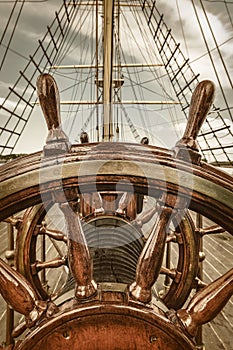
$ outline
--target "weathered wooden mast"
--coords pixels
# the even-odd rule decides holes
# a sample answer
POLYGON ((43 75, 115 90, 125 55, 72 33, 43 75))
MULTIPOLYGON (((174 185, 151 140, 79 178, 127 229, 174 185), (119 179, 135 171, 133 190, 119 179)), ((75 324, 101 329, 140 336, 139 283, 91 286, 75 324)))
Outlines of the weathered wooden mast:
POLYGON ((112 77, 113 71, 112 73, 113 63, 113 37, 114 15, 114 0, 104 0, 103 2, 104 22, 104 26, 103 30, 104 36, 103 40, 104 44, 104 61, 103 84, 103 141, 111 141, 113 136, 112 119, 112 77))

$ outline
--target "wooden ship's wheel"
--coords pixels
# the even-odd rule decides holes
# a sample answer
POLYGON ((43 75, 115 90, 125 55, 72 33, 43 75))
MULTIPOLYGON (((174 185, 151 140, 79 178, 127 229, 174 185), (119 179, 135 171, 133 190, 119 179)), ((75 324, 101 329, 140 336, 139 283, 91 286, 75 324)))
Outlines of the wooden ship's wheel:
POLYGON ((3 166, 0 173, 1 187, 1 203, 0 220, 4 219, 21 210, 27 209, 18 234, 17 271, 8 266, 4 261, 0 260, 0 291, 7 303, 15 310, 25 316, 25 321, 13 330, 15 339, 27 329, 23 338, 8 348, 20 350, 77 349, 195 349, 195 335, 201 325, 210 321, 217 315, 232 295, 233 268, 194 295, 184 308, 182 305, 188 296, 197 273, 198 243, 187 208, 205 216, 232 234, 233 230, 232 206, 233 200, 232 178, 201 161, 196 141, 197 134, 213 100, 214 88, 212 82, 204 81, 198 85, 192 98, 188 123, 183 137, 171 151, 147 145, 116 143, 86 143, 70 146, 67 137, 61 129, 58 92, 55 81, 47 73, 38 78, 38 95, 48 125, 49 133, 43 152, 24 157, 3 166), (65 265, 74 282, 72 298, 64 297, 61 303, 56 304, 54 297, 42 282, 38 271, 65 265), (37 238, 42 235, 63 243, 67 253, 51 261, 38 261, 36 257, 37 238), (65 221, 66 231, 53 230, 44 224, 45 210, 56 205, 65 221), (167 244, 176 241, 179 247, 177 267, 173 270, 162 266, 167 244), (154 288, 162 272, 173 280, 162 301, 154 298, 154 288), (143 211, 143 195, 154 199, 154 207, 144 213, 139 221, 137 214, 143 211), (149 236, 143 236, 143 224, 152 219, 156 215, 149 236))
MULTIPOLYGON (((24 215, 18 231, 16 243, 16 269, 23 274, 32 285, 43 300, 50 298, 54 300, 74 286, 74 281, 69 273, 67 254, 67 238, 65 231, 64 219, 59 221, 60 211, 56 204, 47 203, 48 205, 41 204, 29 208, 24 215)), ((145 212, 141 220, 135 220, 126 215, 117 213, 118 206, 120 201, 115 202, 113 194, 108 193, 107 198, 112 201, 105 201, 105 208, 110 203, 117 204, 117 208, 112 208, 113 210, 106 213, 107 207, 101 215, 94 214, 82 219, 82 223, 86 240, 92 256, 94 265, 94 277, 97 282, 115 282, 129 284, 133 282, 138 259, 147 239, 144 235, 141 227, 144 221, 148 221, 157 211, 155 202, 152 202, 153 207, 145 212)), ((161 283, 157 282, 153 288, 154 295, 160 297, 167 307, 176 309, 181 307, 187 299, 193 286, 198 267, 198 247, 193 220, 187 212, 184 216, 180 214, 174 217, 167 234, 164 263, 160 271, 160 277, 161 283), (172 269, 167 267, 166 261, 171 251, 175 256, 172 269)), ((101 194, 101 198, 105 198, 107 194, 101 194)), ((119 196, 123 198, 124 193, 119 196)))

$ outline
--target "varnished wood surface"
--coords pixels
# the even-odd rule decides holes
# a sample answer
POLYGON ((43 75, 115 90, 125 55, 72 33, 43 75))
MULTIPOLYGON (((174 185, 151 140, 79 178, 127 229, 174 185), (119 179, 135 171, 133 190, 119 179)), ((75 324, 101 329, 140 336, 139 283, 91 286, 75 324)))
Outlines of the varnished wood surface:
MULTIPOLYGON (((204 250, 206 255, 206 259, 204 262, 204 281, 208 283, 228 270, 232 266, 233 250, 233 244, 232 246, 233 237, 227 233, 214 235, 204 237, 204 250)), ((232 340, 233 318, 232 310, 233 306, 232 298, 215 320, 208 324, 203 326, 204 343, 205 343, 206 350, 233 350, 232 340)), ((0 343, 4 342, 5 332, 5 321, 6 313, 4 300, 0 296, 0 343)), ((0 252, 0 256, 4 258, 7 245, 6 225, 2 223, 0 225, 0 237, 1 241, 0 252)), ((16 324, 21 317, 20 315, 16 315, 16 324)))
POLYGON ((78 183, 81 193, 96 191, 96 185, 99 191, 112 190, 121 181, 119 191, 129 191, 128 179, 130 179, 130 186, 133 185, 135 193, 146 194, 150 191, 153 196, 157 196, 160 190, 173 192, 179 191, 180 195, 191 197, 190 209, 210 218, 230 232, 233 232, 232 203, 231 197, 233 192, 232 180, 226 175, 220 174, 215 168, 205 164, 190 167, 189 163, 178 160, 171 156, 171 152, 160 149, 156 147, 148 148, 141 145, 114 143, 114 154, 109 143, 89 144, 84 153, 82 145, 78 145, 64 158, 46 158, 42 163, 38 153, 32 158, 17 160, 17 166, 14 161, 1 167, 0 178, 0 194, 2 207, 1 214, 1 219, 8 217, 18 210, 22 210, 41 201, 41 195, 44 200, 51 200, 51 191, 60 189, 61 183, 70 201, 77 195, 75 188, 78 183), (62 177, 57 181, 57 174, 61 174, 62 169, 62 177), (27 165, 25 170, 24 165, 25 160, 27 165), (137 153, 137 161, 134 159, 137 153), (15 172, 15 166, 17 170, 17 176, 15 172), (74 178, 73 174, 79 174, 74 178))

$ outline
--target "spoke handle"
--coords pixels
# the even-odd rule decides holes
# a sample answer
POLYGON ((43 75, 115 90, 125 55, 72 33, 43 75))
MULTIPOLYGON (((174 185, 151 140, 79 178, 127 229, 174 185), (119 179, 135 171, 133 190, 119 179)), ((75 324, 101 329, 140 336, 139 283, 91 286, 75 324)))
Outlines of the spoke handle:
POLYGON ((204 324, 213 320, 222 309, 228 301, 233 294, 233 268, 216 280, 198 292, 191 300, 186 309, 182 309, 177 311, 177 315, 187 331, 191 336, 195 336, 199 327, 204 324))
POLYGON ((68 256, 69 266, 72 274, 76 283, 75 296, 78 299, 85 299, 89 298, 94 295, 97 291, 97 286, 93 278, 93 263, 86 240, 80 221, 78 214, 74 213, 68 203, 60 203, 60 208, 63 213, 65 217, 68 235, 68 256))
POLYGON ((189 111, 189 115, 185 131, 182 138, 175 146, 181 147, 182 145, 198 151, 198 145, 196 140, 202 125, 205 120, 208 113, 212 105, 214 100, 215 90, 215 86, 213 82, 209 80, 204 80, 198 84, 192 96, 189 111))
POLYGON ((161 269, 166 241, 166 232, 170 222, 172 214, 173 209, 171 207, 163 206, 160 210, 160 214, 158 215, 157 220, 149 237, 142 251, 137 264, 136 276, 135 281, 131 284, 130 289, 130 293, 133 298, 140 302, 147 303, 151 301, 152 295, 151 289, 153 285, 156 281, 159 275, 161 269))
POLYGON ((6 263, 0 258, 0 292, 7 304, 11 306, 15 311, 24 315, 26 319, 26 326, 30 327, 34 326, 39 319, 43 316, 46 311, 48 307, 47 301, 39 300, 35 291, 30 283, 17 271, 13 269, 6 263))
POLYGON ((40 104, 42 110, 47 124, 48 130, 54 129, 61 128, 60 104, 60 98, 58 89, 55 79, 50 75, 45 73, 40 75, 37 80, 37 92, 40 104))
POLYGON ((43 112, 47 125, 49 132, 46 141, 46 145, 44 148, 44 154, 49 156, 62 153, 66 153, 69 149, 69 141, 67 136, 63 130, 61 125, 60 104, 60 100, 59 91, 55 80, 50 74, 44 73, 39 76, 37 80, 37 92, 40 103, 41 108, 43 112))

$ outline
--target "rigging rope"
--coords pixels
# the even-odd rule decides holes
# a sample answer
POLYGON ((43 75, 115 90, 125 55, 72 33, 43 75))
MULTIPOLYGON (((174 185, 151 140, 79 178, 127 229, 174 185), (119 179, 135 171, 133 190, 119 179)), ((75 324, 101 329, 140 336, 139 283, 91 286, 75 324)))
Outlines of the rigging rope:
POLYGON ((17 3, 15 2, 21 3, 19 2, 28 3, 40 3, 50 1, 48 0, 0 0, 0 3, 14 3, 12 2, 17 3))
MULTIPOLYGON (((145 84, 149 81, 143 81, 142 87, 144 91, 145 90, 152 92, 157 95, 162 97, 165 100, 174 100, 174 97, 172 97, 172 93, 168 94, 168 90, 171 86, 167 80, 168 79, 161 79, 165 77, 167 78, 167 73, 163 74, 164 75, 159 75, 160 70, 156 70, 151 67, 148 68, 150 72, 154 78, 153 79, 158 85, 162 91, 162 95, 158 91, 152 90, 145 86, 145 84)), ((151 61, 159 61, 159 60, 155 52, 155 47, 151 45, 149 48, 150 41, 149 43, 148 37, 149 33, 145 31, 147 30, 143 24, 142 19, 139 12, 135 9, 135 14, 134 14, 137 19, 138 28, 140 29, 141 34, 144 41, 145 47, 147 50, 148 57, 151 57, 151 61), (143 30, 144 32, 141 31, 143 30)), ((169 115, 170 119, 171 120, 173 125, 179 125, 179 123, 177 115, 177 108, 174 108, 174 106, 170 106, 166 105, 165 107, 162 103, 160 110, 168 110, 169 115)), ((177 137, 180 137, 181 134, 179 133, 177 128, 174 128, 177 137)), ((158 122, 157 120, 157 125, 162 125, 158 122)), ((144 58, 146 60, 145 55, 144 58)), ((158 112, 158 107, 157 110, 158 112)))
POLYGON ((223 2, 227 4, 233 4, 233 2, 232 1, 222 0, 204 0, 205 2, 218 3, 223 3, 223 2))
MULTIPOLYGON (((190 98, 188 94, 193 92, 195 87, 198 82, 198 75, 195 75, 187 60, 183 55, 179 47, 163 19, 163 17, 155 6, 155 1, 151 6, 149 1, 140 1, 141 3, 142 9, 146 19, 155 43, 165 67, 178 99, 181 102, 185 101, 182 110, 185 115, 188 116, 188 110, 190 98), (174 52, 176 52, 176 57, 174 57, 174 52)), ((209 144, 209 137, 205 137, 205 132, 201 133, 199 141, 205 142, 207 149, 205 149, 201 144, 201 150, 204 156, 208 156, 210 161, 215 161, 215 164, 221 163, 223 158, 220 157, 219 150, 223 151, 224 156, 229 164, 232 164, 231 155, 229 152, 229 143, 228 139, 225 139, 227 145, 221 144, 216 134, 220 129, 214 130, 212 126, 211 115, 215 110, 215 105, 213 109, 206 120, 206 125, 208 125, 210 131, 219 146, 215 147, 209 144)), ((225 133, 225 138, 227 138, 229 136, 233 137, 230 129, 223 117, 217 110, 216 112, 219 119, 224 125, 225 133)), ((227 111, 230 112, 228 107, 227 111)))
MULTIPOLYGON (((207 52, 203 54, 194 59, 190 60, 189 63, 192 63, 197 61, 210 54, 207 52)), ((228 39, 222 43, 218 45, 219 48, 227 43, 232 40, 233 40, 233 37, 232 37, 228 39)), ((216 49, 216 47, 212 48, 214 49, 210 49, 210 51, 211 53, 215 51, 216 49)))
MULTIPOLYGON (((69 27, 73 29, 69 29, 67 33, 66 31, 66 37, 65 35, 66 40, 63 39, 62 45, 60 46, 59 47, 59 51, 56 55, 55 58, 59 61, 64 58, 67 53, 71 54, 76 47, 73 46, 74 41, 76 38, 76 31, 78 24, 77 22, 77 26, 75 28, 71 26, 69 27), (68 32, 69 34, 71 30, 72 31, 70 36, 68 38, 68 32)), ((133 89, 133 91, 136 95, 136 89, 135 85, 139 85, 140 76, 139 71, 135 72, 135 81, 131 79, 132 83, 134 84, 133 89)), ((142 97, 144 94, 144 90, 150 90, 146 87, 141 85, 141 90, 138 90, 142 97)), ((76 77, 77 78, 68 77, 66 78, 74 81, 76 83, 71 86, 76 86, 77 81, 78 77, 78 73, 76 77)), ((139 25, 139 29, 141 32, 142 38, 145 40, 143 37, 143 33, 144 27, 141 25, 139 25)), ((81 53, 83 54, 82 58, 86 56, 88 51, 88 46, 85 46, 86 51, 81 53)), ((144 53, 141 49, 139 45, 139 51, 144 58, 144 53)), ((75 97, 75 95, 78 91, 77 87, 73 93, 73 97, 75 97)), ((89 76, 86 78, 91 78, 91 79, 95 76, 91 75, 89 70, 89 76)), ((149 47, 148 49, 149 41, 146 46, 146 49, 149 54, 149 47)), ((158 78, 158 73, 153 72, 154 76, 158 78)), ((159 79, 158 81, 163 87, 163 88, 165 92, 165 88, 160 81, 159 79)), ((138 24, 139 24, 140 16, 136 19, 138 24)), ((79 34, 81 30, 81 25, 78 30, 79 34)), ((65 76, 57 72, 54 73, 63 76, 65 76)), ((118 91, 118 96, 122 101, 121 97, 118 91)), ((72 108, 68 108, 71 110, 72 114, 73 112, 72 108)), ((128 72, 129 77, 131 75, 129 71, 128 72)), ((85 87, 86 87, 88 83, 86 80, 86 83, 85 87)), ((136 38, 134 37, 135 42, 137 42, 136 38)), ((55 38, 56 31, 54 34, 53 34, 55 38)), ((217 136, 213 135, 212 138, 213 138, 217 136)), ((79 20, 81 18, 82 18, 80 14, 79 20)), ((74 19, 73 17, 73 22, 71 23, 74 23, 74 19)), ((120 61, 120 58, 116 59, 120 61)), ((63 89, 64 92, 67 89, 63 89)), ((123 112, 126 113, 125 109, 123 112)), ((122 132, 124 131, 122 127, 122 132)), ((54 62, 54 59, 51 60, 54 62)), ((136 12, 135 10, 135 14, 136 16, 136 12)), ((76 21, 79 22, 80 25, 80 21, 76 21)), ((44 67, 43 65, 43 69, 45 69, 44 67)), ((94 111, 94 107, 92 110, 94 111)), ((225 136, 221 136, 221 138, 223 137, 225 136)), ((208 142, 207 145, 209 147, 208 142)), ((134 57, 136 56, 131 55, 134 57)), ((32 60, 29 61, 32 62, 32 60)), ((215 130, 214 129, 213 134, 215 130)), ((124 59, 125 61, 125 56, 124 59)), ((232 108, 231 106, 230 109, 232 108)), ((77 110, 76 113, 78 112, 77 110)), ((143 118, 142 121, 143 123, 143 118)), ((98 126, 98 121, 97 124, 98 126)), ((132 129, 131 130, 133 133, 132 129)), ((139 134, 138 137, 139 139, 139 134)))
MULTIPOLYGON (((82 80, 76 78, 77 83, 73 86, 72 86, 68 88, 74 88, 72 87, 76 86, 76 88, 72 93, 72 99, 77 99, 78 89, 81 85, 81 83, 85 83, 82 87, 81 94, 79 95, 79 99, 82 100, 84 96, 87 87, 88 81, 91 79, 89 78, 96 76, 92 73, 91 75, 91 70, 89 70, 89 71, 86 78, 82 80)), ((77 123, 77 117, 78 113, 82 107, 81 103, 78 107, 77 106, 75 112, 74 110, 74 106, 71 106, 70 110, 69 108, 69 114, 74 113, 75 113, 72 117, 72 121, 68 131, 67 132, 69 136, 71 132, 74 127, 75 123, 76 121, 77 123)), ((87 131, 83 129, 87 128, 82 127, 83 131, 87 131)), ((92 63, 94 59, 95 58, 93 58, 92 63)), ((79 76, 80 78, 80 74, 79 72, 79 76)), ((82 78, 82 74, 81 72, 81 76, 82 78)))
MULTIPOLYGON (((200 19, 198 14, 193 0, 191 0, 198 24, 200 28, 204 42, 206 46, 206 48, 209 54, 209 57, 211 61, 215 74, 219 84, 220 89, 226 105, 227 107, 228 109, 229 107, 228 102, 224 91, 218 74, 216 67, 214 63, 214 61, 210 51, 208 43, 206 38, 205 35, 204 31, 201 25, 200 19)), ((229 109, 229 115, 232 121, 233 121, 233 117, 229 109)))
POLYGON ((178 0, 176 0, 177 11, 178 11, 180 25, 183 38, 185 46, 186 53, 189 58, 189 52, 186 40, 185 33, 183 25, 183 21, 181 15, 180 8, 178 2, 178 0))
POLYGON ((16 6, 17 5, 17 1, 14 1, 14 5, 11 12, 6 25, 4 31, 0 40, 0 45, 1 45, 6 33, 11 20, 16 6))
MULTIPOLYGON (((7 45, 6 49, 1 62, 0 67, 0 72, 2 68, 6 58, 9 48, 15 32, 20 16, 24 6, 24 1, 22 1, 22 3, 16 19, 13 29, 8 42, 7 45)), ((14 9, 15 11, 15 7, 17 4, 17 0, 16 0, 15 4, 11 13, 10 16, 9 20, 7 24, 7 28, 5 29, 0 43, 1 43, 5 35, 6 31, 6 30, 8 27, 8 25, 13 15, 14 9)))
MULTIPOLYGON (((70 55, 77 47, 80 43, 79 41, 76 46, 73 46, 73 44, 76 39, 80 33, 85 22, 89 15, 90 11, 87 11, 86 15, 84 16, 84 10, 83 12, 83 16, 82 14, 79 18, 79 20, 73 29, 73 33, 72 33, 70 38, 66 41, 65 40, 62 48, 59 53, 59 58, 57 62, 57 66, 58 65, 63 61, 65 57, 70 55), (78 27, 78 31, 77 29, 78 27)), ((78 6, 76 4, 76 14, 79 10, 81 5, 80 6, 80 2, 78 6)), ((73 16, 73 20, 72 23, 73 23, 77 20, 76 16, 73 16)), ((70 24, 70 29, 72 26, 72 24, 70 24)))
MULTIPOLYGON (((28 61, 30 61, 30 59, 19 52, 9 47, 8 50, 9 51, 10 51, 16 55, 28 61)), ((6 48, 8 47, 6 45, 2 43, 1 46, 5 47, 6 48)))
MULTIPOLYGON (((63 37, 57 27, 54 31, 53 29, 58 18, 55 18, 50 27, 47 27, 48 30, 43 39, 38 43, 40 44, 27 64, 23 71, 20 71, 20 75, 8 94, 5 98, 0 107, 5 115, 3 116, 9 115, 8 119, 4 120, 4 125, 0 127, 0 150, 2 154, 13 152, 17 143, 25 128, 32 113, 34 105, 30 104, 35 95, 35 91, 34 80, 39 70, 39 72, 47 70, 47 66, 49 62, 53 63, 57 56, 60 48, 63 42, 63 37), (23 86, 21 96, 17 92, 17 88, 19 84, 23 86), (12 101, 11 106, 8 105, 8 101, 12 101), (46 43, 45 49, 42 44, 46 43), (45 55, 45 50, 47 50, 47 55, 45 55), (42 57, 40 55, 42 49, 42 57)), ((63 22, 63 34, 65 34, 69 31, 68 24, 69 20, 67 17, 67 11, 61 11, 65 8, 63 3, 56 17, 60 14, 60 26, 63 22)), ((72 17, 75 11, 75 6, 71 6, 69 12, 72 17)))
MULTIPOLYGON (((146 100, 143 87, 145 85, 143 84, 142 84, 139 73, 139 71, 135 69, 135 75, 137 82, 138 87, 140 87, 139 91, 139 95, 141 100, 146 100)), ((131 11, 135 16, 136 24, 137 24, 140 31, 140 34, 144 42, 145 47, 148 53, 147 41, 144 38, 141 26, 139 24, 137 14, 137 10, 133 7, 132 6, 131 11)), ((146 109, 143 115, 141 112, 141 120, 145 131, 148 133, 149 130, 148 121, 149 118, 146 109)), ((142 50, 139 51, 142 52, 142 50)))
MULTIPOLYGON (((228 4, 230 4, 226 1, 224 1, 224 2, 228 16, 232 27, 233 27, 233 23, 232 16, 229 9, 228 4)), ((232 5, 233 3, 233 2, 231 3, 232 5)))
MULTIPOLYGON (((138 87, 138 91, 141 96, 143 97, 142 85, 139 78, 137 70, 135 68, 134 73, 134 75, 136 79, 136 85, 131 85, 133 96, 134 94, 134 99, 137 100, 137 95, 135 87, 136 86, 138 87)), ((126 17, 123 11, 122 12, 122 16, 129 31, 129 34, 131 35, 126 35, 127 40, 128 40, 130 36, 133 40, 133 42, 137 42, 137 39, 134 34, 131 26, 128 22, 126 17)), ((141 121, 145 130, 148 130, 148 125, 147 127, 145 115, 143 115, 141 110, 139 110, 139 113, 141 121)), ((122 56, 124 59, 125 64, 127 61, 122 47, 121 48, 122 56)), ((126 68, 128 76, 129 78, 131 74, 128 67, 126 67, 126 68)), ((144 56, 144 55, 139 45, 138 44, 138 48, 141 55, 144 56)), ((131 56, 133 59, 134 55, 131 53, 130 57, 131 56)), ((128 45, 129 49, 131 46, 129 43, 128 45)), ((134 63, 136 63, 136 60, 134 60, 134 63)))
MULTIPOLYGON (((58 66, 63 61, 65 57, 69 57, 79 44, 80 45, 88 43, 89 46, 89 40, 85 42, 85 38, 81 42, 77 40, 77 45, 74 46, 73 44, 77 38, 79 36, 85 22, 90 15, 90 7, 85 7, 89 9, 89 11, 84 11, 80 13, 79 21, 77 21, 77 17, 73 16, 72 22, 70 24, 70 32, 72 27, 72 32, 70 36, 67 35, 59 52, 57 59, 56 65, 58 66)), ((89 77, 84 79, 81 77, 80 79, 80 72, 77 72, 76 77, 71 79, 75 81, 75 83, 65 89, 61 90, 61 93, 67 91, 65 90, 73 89, 71 100, 75 99, 77 95, 80 84, 85 81, 87 86, 87 81, 90 77, 90 72, 88 73, 89 77), (74 90, 73 88, 76 87, 74 90)), ((82 107, 80 105, 74 112, 74 105, 70 105, 67 112, 67 117, 72 114, 71 118, 67 119, 68 122, 67 127, 69 131, 66 133, 70 134, 73 128, 77 114, 82 107)), ((62 74, 55 70, 54 74, 57 75, 62 76, 68 80, 67 74, 62 74)), ((78 5, 76 3, 76 14, 79 10, 82 5, 80 1, 78 5)), ((79 50, 82 55, 84 55, 84 50, 79 50)), ((83 60, 86 61, 86 58, 83 60)), ((88 29, 90 28, 88 25, 88 29)), ((87 50, 86 55, 87 57, 87 50)), ((84 93, 84 88, 83 93, 84 93)))
POLYGON ((233 90, 233 84, 230 75, 228 71, 221 52, 215 36, 211 25, 209 20, 204 6, 202 0, 200 0, 201 7, 205 16, 206 20, 207 23, 209 28, 215 44, 221 61, 224 68, 225 72, 230 84, 230 85, 233 90))

